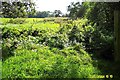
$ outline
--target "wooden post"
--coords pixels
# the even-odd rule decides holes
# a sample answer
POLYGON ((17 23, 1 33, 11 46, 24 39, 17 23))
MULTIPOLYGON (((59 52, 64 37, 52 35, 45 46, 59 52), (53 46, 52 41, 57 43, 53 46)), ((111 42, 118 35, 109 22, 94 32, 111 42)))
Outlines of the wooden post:
POLYGON ((120 62, 120 11, 119 10, 115 10, 114 13, 114 32, 115 36, 114 34, 115 39, 114 43, 115 49, 114 58, 115 56, 115 62, 120 62))

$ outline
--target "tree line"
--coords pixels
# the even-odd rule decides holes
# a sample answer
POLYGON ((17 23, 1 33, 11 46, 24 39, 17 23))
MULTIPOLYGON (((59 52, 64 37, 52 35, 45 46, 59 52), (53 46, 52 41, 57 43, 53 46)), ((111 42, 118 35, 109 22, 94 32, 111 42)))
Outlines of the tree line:
POLYGON ((11 18, 28 18, 26 17, 38 18, 53 17, 59 17, 66 16, 59 10, 54 10, 54 12, 46 11, 36 11, 35 8, 35 3, 30 1, 26 2, 22 2, 18 1, 17 2, 13 1, 14 2, 0 2, 1 6, 0 4, 0 17, 11 18))
POLYGON ((32 18, 30 17, 35 18, 39 18, 52 17, 61 17, 66 16, 59 10, 54 10, 54 12, 46 11, 35 11, 37 12, 33 15, 29 15, 28 17, 29 17, 32 18))

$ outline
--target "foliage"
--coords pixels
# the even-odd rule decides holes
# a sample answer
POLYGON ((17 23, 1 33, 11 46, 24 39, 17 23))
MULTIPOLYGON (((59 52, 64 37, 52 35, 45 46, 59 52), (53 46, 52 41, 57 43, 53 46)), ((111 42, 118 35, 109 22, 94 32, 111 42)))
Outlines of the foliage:
MULTIPOLYGON (((21 19, 13 19, 13 21, 11 21, 11 19, 6 20, 4 19, 2 20, 2 24, 0 27, 1 30, 2 28, 2 38, 3 42, 2 47, 3 57, 2 57, 4 69, 3 67, 3 78, 12 78, 16 76, 18 78, 46 78, 60 78, 58 77, 65 78, 86 78, 98 73, 96 69, 93 65, 91 57, 86 51, 83 51, 89 48, 90 47, 86 45, 92 43, 90 39, 93 37, 94 29, 95 28, 90 25, 92 24, 86 25, 89 21, 87 19, 83 19, 71 21, 72 20, 67 20, 63 22, 61 27, 60 24, 56 22, 56 19, 51 19, 53 20, 47 19, 38 19, 32 18, 34 19, 25 19, 26 24, 24 22, 20 24, 18 20, 23 20, 21 19)), ((65 19, 60 19, 61 22, 65 19)), ((104 37, 103 41, 107 38, 103 36, 104 37)))
POLYGON ((27 19, 21 18, 17 18, 15 19, 11 18, 7 23, 18 24, 22 24, 27 22, 25 20, 27 19))
MULTIPOLYGON (((71 12, 68 14, 72 16, 69 16, 73 18, 73 19, 78 19, 76 18, 81 16, 80 15, 86 19, 87 18, 88 20, 83 24, 81 25, 81 22, 78 22, 79 21, 77 20, 75 22, 77 21, 77 26, 76 28, 76 24, 72 30, 71 29, 71 34, 69 38, 77 40, 74 42, 77 42, 82 43, 83 47, 84 45, 86 50, 87 51, 91 53, 101 53, 103 57, 104 54, 105 56, 109 55, 113 56, 113 52, 114 50, 112 46, 113 46, 113 30, 114 30, 113 28, 114 24, 113 26, 114 18, 113 20, 114 14, 113 15, 114 6, 115 4, 118 5, 117 3, 111 3, 97 2, 99 3, 93 2, 94 3, 87 2, 83 2, 80 6, 79 2, 75 3, 70 3, 72 4, 68 6, 68 12, 71 12), (80 27, 81 29, 80 31, 79 26, 82 26, 80 27), (83 31, 83 32, 81 31, 82 29, 83 31), (104 52, 109 52, 107 53, 104 52)), ((115 8, 119 9, 117 7, 115 8)), ((105 58, 107 58, 106 56, 105 58)), ((82 22, 83 23, 83 20, 82 22)))
MULTIPOLYGON (((103 2, 99 4, 94 2, 93 3, 85 2, 84 2, 81 6, 79 2, 77 3, 72 3, 68 8, 69 13, 70 11, 70 16, 72 19, 76 19, 76 20, 73 21, 69 19, 65 18, 49 18, 39 19, 33 18, 27 19, 25 18, 7 19, 4 18, 0 19, 0 28, 2 31, 2 61, 3 67, 2 74, 3 78, 90 78, 95 76, 101 72, 95 67, 101 68, 99 67, 102 66, 104 62, 98 62, 98 65, 96 61, 96 57, 94 61, 94 56, 108 60, 113 59, 113 38, 114 40, 113 33, 113 12, 113 3, 103 3, 103 2), (78 17, 85 17, 81 19, 77 19, 77 16, 78 17), (93 54, 88 54, 88 53, 92 53, 93 54)), ((59 16, 59 14, 56 10, 56 16, 59 16)))
POLYGON ((72 19, 76 19, 77 17, 78 12, 81 6, 79 2, 76 3, 72 2, 71 5, 68 6, 68 11, 70 12, 69 15, 72 19))
POLYGON ((54 17, 59 17, 63 14, 62 13, 60 10, 56 10, 52 13, 56 16, 54 17))
POLYGON ((46 42, 48 46, 52 47, 56 47, 60 49, 64 49, 62 48, 69 46, 67 45, 68 43, 68 38, 66 34, 57 34, 55 35, 54 35, 50 38, 49 38, 47 42, 46 42))
POLYGON ((32 18, 30 17, 35 18, 40 18, 51 17, 49 16, 53 17, 50 13, 52 12, 48 11, 37 11, 35 15, 29 15, 29 18, 32 18))
POLYGON ((106 35, 111 35, 113 31, 113 25, 114 27, 113 23, 114 21, 113 20, 114 16, 113 12, 115 11, 108 5, 112 3, 93 3, 94 7, 93 8, 92 7, 88 17, 88 19, 92 21, 93 23, 97 23, 96 27, 97 27, 98 30, 101 30, 101 33, 108 34, 106 35))
POLYGON ((2 17, 9 18, 14 18, 27 17, 29 13, 30 14, 33 14, 35 11, 34 3, 29 1, 24 3, 23 3, 19 1, 20 2, 10 2, 12 3, 8 2, 2 2, 1 11, 2 9, 1 13, 2 17))
MULTIPOLYGON (((112 4, 115 4, 113 3, 104 2, 94 3, 96 2, 92 3, 87 3, 89 2, 86 3, 86 2, 82 4, 86 7, 86 12, 85 17, 88 18, 89 22, 93 27, 94 29, 95 30, 89 33, 90 34, 92 35, 88 37, 90 38, 91 36, 91 41, 92 39, 91 43, 87 43, 90 45, 87 45, 87 47, 90 46, 88 47, 92 49, 89 51, 93 51, 96 52, 97 50, 97 53, 101 53, 102 57, 104 54, 104 56, 108 56, 108 55, 112 57, 113 55, 114 48, 113 45, 114 44, 113 41, 114 40, 113 37, 114 37, 113 35, 114 18, 113 20, 114 16, 114 9, 112 8, 112 4)), ((110 58, 108 59, 114 59, 112 58, 108 57, 110 58)), ((106 57, 105 57, 106 59, 108 58, 106 57)), ((87 25, 89 25, 88 23, 87 25)))
POLYGON ((94 74, 97 74, 99 71, 95 68, 93 67, 90 57, 86 52, 83 54, 79 53, 79 54, 73 50, 74 51, 68 50, 64 50, 64 52, 69 51, 67 55, 67 56, 62 55, 63 53, 63 51, 59 51, 60 54, 53 52, 46 47, 38 47, 37 50, 28 50, 24 49, 20 50, 15 50, 14 52, 15 56, 11 57, 5 61, 3 63, 3 75, 2 73, 3 78, 87 78, 94 74), (73 54, 77 54, 77 56, 75 55, 73 54))
MULTIPOLYGON (((94 26, 93 23, 86 19, 80 19, 73 21, 68 20, 67 22, 62 23, 62 25, 60 28, 59 22, 58 24, 54 18, 54 20, 44 19, 45 20, 33 19, 13 19, 13 21, 12 22, 11 19, 6 22, 6 20, 4 20, 7 25, 3 24, 4 25, 1 25, 3 41, 3 46, 2 44, 3 50, 3 52, 7 52, 3 54, 3 58, 8 57, 13 54, 12 53, 16 47, 17 46, 23 44, 25 45, 24 48, 27 49, 29 48, 25 46, 32 46, 28 43, 38 43, 38 45, 42 45, 49 46, 52 48, 64 49, 64 48, 72 46, 76 46, 77 47, 85 50, 89 52, 90 53, 99 53, 103 54, 100 56, 103 56, 106 51, 110 53, 109 54, 110 56, 106 56, 108 55, 106 52, 105 56, 106 59, 111 56, 112 57, 113 55, 113 39, 112 35, 108 35, 104 34, 96 29, 96 23, 94 26), (26 20, 21 24, 19 24, 20 21, 18 20, 26 20), (106 46, 107 46, 107 48, 103 48, 106 46), (24 23, 25 22, 27 23, 24 23), (11 24, 8 24, 9 23, 11 24)), ((65 20, 63 19, 64 20, 59 20, 61 21, 65 20)))
POLYGON ((75 2, 77 3, 72 2, 68 7, 67 11, 69 12, 69 17, 73 19, 81 18, 85 16, 84 15, 86 11, 86 7, 83 5, 82 6, 80 2, 75 2))

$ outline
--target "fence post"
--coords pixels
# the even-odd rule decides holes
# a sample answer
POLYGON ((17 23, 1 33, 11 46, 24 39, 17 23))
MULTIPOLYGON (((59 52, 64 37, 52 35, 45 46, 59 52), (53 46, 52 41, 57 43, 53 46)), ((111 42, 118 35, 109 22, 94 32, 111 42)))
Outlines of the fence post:
POLYGON ((115 10, 114 13, 114 38, 115 36, 114 44, 115 54, 114 52, 115 62, 120 62, 120 11, 119 10, 115 10))

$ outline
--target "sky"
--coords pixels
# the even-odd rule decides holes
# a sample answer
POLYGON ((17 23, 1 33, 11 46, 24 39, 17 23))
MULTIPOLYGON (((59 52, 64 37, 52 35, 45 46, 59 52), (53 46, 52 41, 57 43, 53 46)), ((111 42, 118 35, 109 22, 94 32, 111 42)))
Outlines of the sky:
POLYGON ((64 12, 64 15, 67 11, 67 6, 70 5, 71 2, 80 2, 83 0, 35 0, 36 8, 37 11, 49 11, 53 12, 55 10, 61 10, 63 14, 64 12))

